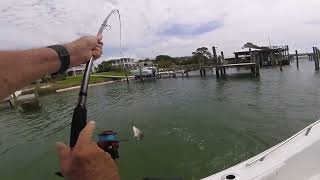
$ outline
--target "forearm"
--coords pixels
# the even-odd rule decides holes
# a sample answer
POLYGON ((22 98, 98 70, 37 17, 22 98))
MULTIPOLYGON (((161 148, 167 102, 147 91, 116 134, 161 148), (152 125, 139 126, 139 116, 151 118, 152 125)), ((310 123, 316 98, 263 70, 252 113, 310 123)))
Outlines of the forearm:
MULTIPOLYGON (((29 84, 33 81, 48 74, 51 74, 57 71, 60 67, 60 61, 57 53, 53 49, 47 48, 41 48, 37 49, 28 50, 20 51, 14 51, 0 52, 0 82, 2 87, 0 91, 0 98, 4 97, 18 89, 20 89, 29 84)), ((71 66, 74 66, 76 64, 75 49, 75 45, 71 43, 65 45, 71 55, 70 60, 71 66)))
MULTIPOLYGON (((50 48, 39 48, 37 49, 28 50, 20 51, 0 51, 0 83, 2 88, 0 88, 0 99, 3 98, 18 89, 20 89, 34 81, 48 74, 56 73, 60 68, 60 60, 56 51, 50 48)), ((102 53, 102 36, 84 36, 73 42, 65 44, 64 46, 68 51, 70 55, 70 67, 84 63, 86 63, 92 56, 94 60, 100 57, 102 53)))

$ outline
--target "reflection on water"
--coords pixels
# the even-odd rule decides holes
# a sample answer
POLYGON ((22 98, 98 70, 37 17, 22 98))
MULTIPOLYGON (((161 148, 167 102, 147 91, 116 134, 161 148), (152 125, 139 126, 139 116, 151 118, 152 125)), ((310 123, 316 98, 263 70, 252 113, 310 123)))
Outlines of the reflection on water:
MULTIPOLYGON (((89 118, 97 121, 97 132, 112 129, 119 132, 120 139, 130 138, 130 142, 123 142, 120 147, 120 158, 119 163, 122 179, 140 179, 146 176, 180 176, 188 179, 204 177, 248 158, 262 151, 287 137, 317 119, 319 103, 320 74, 313 72, 313 62, 301 62, 299 71, 293 66, 284 67, 284 71, 280 72, 278 68, 268 69, 261 69, 261 77, 257 79, 242 73, 246 71, 229 70, 227 79, 216 80, 214 76, 167 79, 141 83, 118 83, 90 88, 88 103, 89 118), (140 142, 132 141, 131 120, 145 133, 145 139, 140 142)), ((6 179, 58 179, 51 174, 58 164, 54 148, 55 141, 68 141, 72 113, 77 99, 78 91, 73 91, 46 96, 40 99, 43 108, 37 111, 23 113, 16 110, 6 110, 0 112, 0 151, 1 167, 0 177, 6 179)))

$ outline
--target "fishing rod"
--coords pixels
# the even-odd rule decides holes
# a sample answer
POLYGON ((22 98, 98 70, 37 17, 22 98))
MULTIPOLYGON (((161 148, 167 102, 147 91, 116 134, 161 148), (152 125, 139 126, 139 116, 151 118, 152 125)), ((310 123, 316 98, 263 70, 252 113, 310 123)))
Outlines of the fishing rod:
MULTIPOLYGON (((71 124, 70 141, 70 147, 73 148, 75 146, 81 131, 86 126, 87 122, 87 111, 86 104, 88 89, 89 82, 93 64, 93 57, 91 57, 89 61, 86 65, 83 77, 79 94, 78 102, 74 111, 71 124)), ((99 135, 98 146, 104 150, 104 151, 109 153, 113 159, 119 158, 118 151, 118 144, 119 140, 117 138, 117 133, 110 131, 105 131, 99 135), (108 147, 112 147, 111 149, 108 147)), ((96 36, 101 36, 104 30, 111 27, 108 23, 109 18, 114 14, 118 14, 120 22, 120 49, 121 47, 121 23, 119 10, 113 9, 104 20, 96 36)), ((59 171, 54 173, 58 176, 63 177, 63 174, 59 171)))
MULTIPOLYGON (((70 147, 72 148, 75 146, 78 139, 79 135, 82 130, 86 125, 87 121, 87 111, 86 104, 88 89, 89 82, 93 64, 93 57, 91 57, 89 61, 86 65, 84 73, 80 90, 78 102, 74 111, 71 125, 70 142, 70 147)), ((108 14, 108 15, 103 22, 97 34, 97 36, 101 36, 105 28, 110 28, 110 25, 108 25, 108 21, 110 17, 114 14, 118 14, 120 21, 120 15, 119 10, 115 9, 108 14)), ((121 45, 121 31, 120 33, 120 47, 121 45)), ((120 32, 121 30, 121 20, 120 22, 120 32)))

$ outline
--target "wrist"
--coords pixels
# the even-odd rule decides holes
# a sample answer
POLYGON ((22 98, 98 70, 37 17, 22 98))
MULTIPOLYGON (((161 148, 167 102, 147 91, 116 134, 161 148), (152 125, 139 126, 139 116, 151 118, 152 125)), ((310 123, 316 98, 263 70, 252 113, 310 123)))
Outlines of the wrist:
POLYGON ((64 45, 64 46, 68 51, 70 55, 70 67, 72 67, 81 64, 77 62, 77 59, 79 58, 76 57, 78 53, 77 51, 77 47, 75 43, 73 42, 65 44, 64 45))
POLYGON ((74 41, 70 43, 68 43, 64 45, 69 52, 70 56, 70 66, 76 66, 87 62, 90 60, 91 56, 89 52, 90 50, 86 45, 78 41, 74 41))
POLYGON ((51 46, 47 46, 47 48, 53 49, 57 54, 59 58, 60 62, 60 67, 58 71, 53 74, 61 74, 65 73, 65 72, 70 66, 70 55, 68 51, 65 46, 61 45, 53 45, 51 46))

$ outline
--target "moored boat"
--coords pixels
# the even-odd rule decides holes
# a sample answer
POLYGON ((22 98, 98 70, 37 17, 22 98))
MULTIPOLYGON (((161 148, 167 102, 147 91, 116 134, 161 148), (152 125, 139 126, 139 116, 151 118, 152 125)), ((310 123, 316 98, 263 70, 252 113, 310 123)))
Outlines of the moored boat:
POLYGON ((131 71, 131 72, 134 77, 134 79, 140 79, 140 75, 141 76, 144 78, 155 77, 157 73, 157 71, 156 67, 137 67, 137 69, 131 71))

